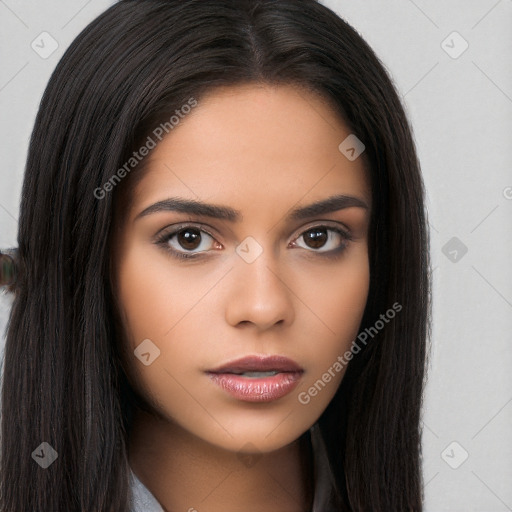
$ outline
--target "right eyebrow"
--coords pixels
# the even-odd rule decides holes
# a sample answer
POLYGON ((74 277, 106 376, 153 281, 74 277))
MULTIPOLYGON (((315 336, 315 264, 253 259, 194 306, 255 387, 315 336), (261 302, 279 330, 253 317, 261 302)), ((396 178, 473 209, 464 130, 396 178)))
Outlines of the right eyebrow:
POLYGON ((194 200, 184 199, 175 197, 166 199, 153 204, 146 208, 135 217, 135 220, 151 214, 167 211, 171 211, 215 218, 232 222, 239 222, 243 219, 241 212, 230 207, 205 203, 194 200))

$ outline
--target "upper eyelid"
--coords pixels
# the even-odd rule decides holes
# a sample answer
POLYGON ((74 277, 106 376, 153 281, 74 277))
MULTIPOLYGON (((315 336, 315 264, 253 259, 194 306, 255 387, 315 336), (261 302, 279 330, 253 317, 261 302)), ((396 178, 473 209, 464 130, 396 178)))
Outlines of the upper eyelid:
MULTIPOLYGON (((180 223, 161 229, 155 237, 159 238, 173 235, 187 228, 195 228, 202 232, 204 232, 216 240, 216 235, 212 234, 209 230, 214 231, 218 231, 208 226, 205 229, 205 224, 193 222, 194 221, 185 221, 187 222, 180 223)), ((316 227, 326 227, 332 229, 339 229, 345 232, 347 236, 351 236, 351 229, 343 223, 330 220, 310 221, 305 227, 301 227, 297 237, 292 238, 294 240, 303 233, 316 227)))
POLYGON ((190 228, 195 228, 202 232, 204 232, 213 238, 216 236, 210 232, 209 227, 205 229, 204 224, 197 224, 193 222, 186 222, 184 223, 179 223, 176 225, 168 226, 162 229, 156 234, 156 238, 173 235, 185 229, 190 228))

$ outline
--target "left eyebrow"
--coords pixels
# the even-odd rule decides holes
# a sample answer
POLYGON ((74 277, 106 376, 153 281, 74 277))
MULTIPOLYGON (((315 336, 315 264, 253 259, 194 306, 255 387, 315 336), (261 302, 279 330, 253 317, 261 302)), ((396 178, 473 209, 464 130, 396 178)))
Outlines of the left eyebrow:
POLYGON ((302 220, 319 215, 330 213, 350 207, 357 207, 369 210, 368 204, 360 198, 354 196, 340 195, 336 195, 309 205, 292 210, 286 217, 287 220, 292 221, 302 220))
MULTIPOLYGON (((227 206, 204 203, 196 200, 192 200, 175 197, 160 201, 151 205, 146 208, 135 217, 135 220, 151 214, 167 211, 174 211, 193 215, 204 216, 234 222, 240 222, 243 218, 240 211, 227 206)), ((342 195, 336 195, 313 203, 306 206, 293 209, 286 216, 286 221, 295 221, 302 220, 319 215, 330 213, 347 208, 356 207, 369 210, 369 206, 364 200, 356 196, 342 195)))

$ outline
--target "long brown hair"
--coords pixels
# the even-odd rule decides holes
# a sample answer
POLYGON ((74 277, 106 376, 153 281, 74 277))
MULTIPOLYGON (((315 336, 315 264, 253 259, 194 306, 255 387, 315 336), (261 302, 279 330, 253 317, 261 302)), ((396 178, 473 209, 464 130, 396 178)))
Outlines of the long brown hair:
MULTIPOLYGON (((130 495, 127 447, 133 408, 132 393, 120 364, 119 337, 109 272, 111 228, 117 188, 98 200, 96 192, 122 167, 150 130, 193 96, 199 103, 203 94, 217 86, 255 82, 301 85, 321 94, 334 105, 341 119, 364 144, 372 186, 372 215, 369 234, 370 292, 360 330, 369 329, 395 302, 402 306, 400 313, 371 339, 351 361, 338 391, 319 422, 336 480, 340 511, 422 511, 421 434, 420 417, 430 325, 429 245, 422 178, 411 131, 399 97, 382 63, 357 32, 328 8, 313 0, 121 0, 88 25, 68 48, 51 77, 40 106, 31 139, 21 199, 15 296, 6 337, 2 390, 0 507, 4 512, 65 511, 129 511, 130 495), (58 460, 43 470, 32 456, 44 441, 57 452, 58 460)), ((135 167, 124 183, 138 175, 135 167)))

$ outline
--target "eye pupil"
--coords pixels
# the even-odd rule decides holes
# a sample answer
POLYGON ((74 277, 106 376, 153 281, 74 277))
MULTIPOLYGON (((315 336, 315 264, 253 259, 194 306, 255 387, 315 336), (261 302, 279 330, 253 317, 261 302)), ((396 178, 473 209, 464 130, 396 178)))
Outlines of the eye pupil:
POLYGON ((310 230, 303 235, 306 245, 309 241, 313 245, 308 245, 313 248, 321 248, 327 242, 328 236, 326 232, 328 230, 319 228, 310 230))
POLYGON ((180 231, 177 235, 179 244, 185 249, 196 249, 201 238, 200 231, 196 229, 192 228, 187 228, 180 231))

